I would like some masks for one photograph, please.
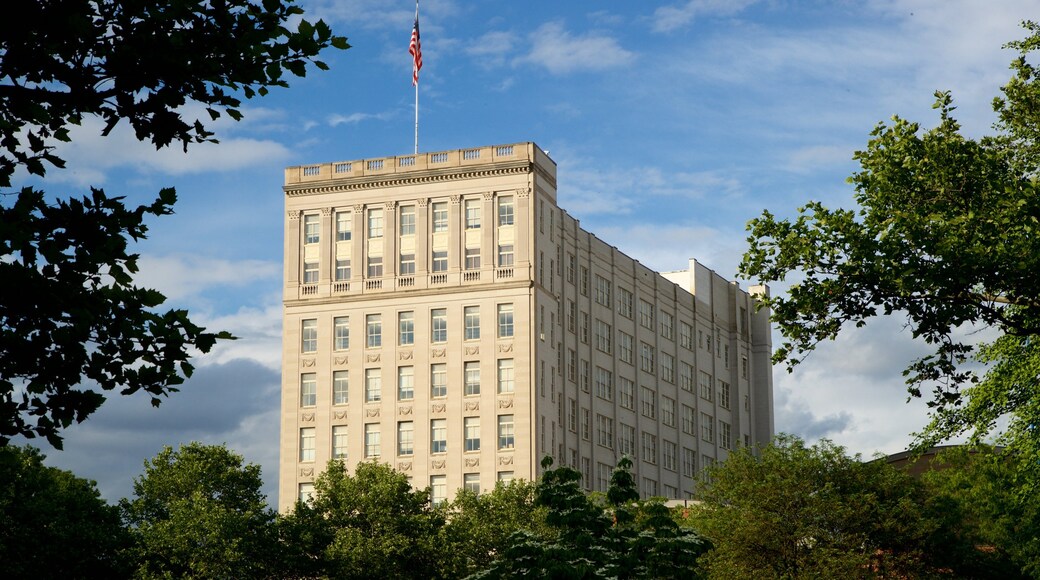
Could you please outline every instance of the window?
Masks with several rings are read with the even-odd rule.
[[[349,350],[349,317],[334,317],[334,350],[338,351]]]
[[[580,334],[582,343],[587,344],[589,343],[590,333],[590,317],[588,313],[582,312],[580,314],[581,323]]]
[[[478,306],[468,306],[464,308],[464,340],[478,340],[480,337],[480,314]]]
[[[315,460],[315,428],[301,428],[299,431],[299,462],[311,462]]]
[[[748,378],[748,358],[745,356],[741,356],[741,378],[746,379]]]
[[[349,400],[349,375],[347,370],[333,371],[333,405],[339,405],[347,404]]]
[[[640,325],[652,331],[654,330],[654,308],[652,304],[641,299],[639,301],[639,321]]]
[[[397,454],[401,456],[411,456],[414,452],[414,425],[412,421],[403,421],[398,423],[397,450]]]
[[[319,266],[318,262],[304,262],[304,271],[303,284],[316,284],[319,280]]]
[[[577,374],[577,357],[576,353],[574,349],[568,349],[567,364],[567,376],[570,381],[575,381]]]
[[[719,446],[724,449],[731,449],[731,425],[728,423],[723,421],[719,421]]]
[[[701,397],[709,401],[713,401],[713,393],[711,385],[712,380],[710,375],[703,371],[699,371],[699,388]]]
[[[685,322],[679,321],[679,337],[680,345],[684,348],[692,350],[693,346],[692,338],[693,336],[693,331],[691,326]]]
[[[447,271],[448,267],[447,251],[432,251],[432,272],[443,272]]]
[[[465,229],[478,229],[481,225],[481,209],[480,200],[474,199],[468,199],[464,201],[465,224]]]
[[[612,469],[609,464],[599,463],[597,465],[598,474],[597,489],[599,491],[607,491],[609,488],[610,482],[612,475]]]
[[[480,248],[465,248],[464,267],[467,270],[479,269],[481,263]]]
[[[668,353],[662,352],[660,357],[661,363],[660,375],[661,379],[670,383],[675,383],[674,368],[674,357]]]
[[[513,336],[514,329],[513,324],[513,304],[500,304],[498,307],[498,338],[509,338]]]
[[[383,209],[368,209],[368,238],[372,239],[377,238],[381,238],[383,235]]]
[[[654,497],[658,495],[658,483],[656,480],[646,477],[642,479],[643,484],[642,487],[644,497]]]
[[[680,362],[680,386],[684,391],[693,392],[693,369],[691,365],[685,362]]]
[[[696,474],[696,467],[695,450],[683,447],[683,476],[693,478]]]
[[[431,364],[431,397],[436,398],[447,396],[447,375],[446,364]]]
[[[595,324],[596,342],[596,348],[604,353],[611,354],[612,348],[611,342],[612,336],[612,329],[610,325],[596,318]]]
[[[611,307],[611,282],[597,274],[595,277],[595,290],[594,299],[596,303],[609,308]]]
[[[731,392],[730,383],[723,381],[719,381],[719,392],[720,396],[719,403],[722,408],[726,409],[730,409],[730,402]]]
[[[448,206],[447,202],[439,202],[432,204],[432,221],[433,219],[432,230],[433,233],[446,232],[448,231]]]
[[[590,409],[581,409],[581,434],[583,440],[591,440],[591,430]]]
[[[503,483],[503,485],[509,485],[513,481],[514,475],[514,471],[498,471],[497,474],[497,480]]]
[[[430,447],[431,453],[445,453],[447,450],[447,423],[446,419],[433,419],[430,423],[431,442]]]
[[[634,383],[632,380],[619,376],[618,379],[618,399],[621,407],[633,410],[635,409],[634,398]]]
[[[674,319],[671,314],[662,311],[660,314],[660,333],[663,338],[674,340]]]
[[[365,442],[365,458],[369,459],[374,458],[379,458],[381,453],[380,449],[381,445],[381,440],[380,427],[378,423],[365,424],[364,432]]]
[[[514,390],[514,366],[513,359],[499,359],[497,365],[497,380],[499,393],[512,393]]]
[[[623,423],[619,423],[619,451],[622,455],[626,455],[633,458],[635,457],[635,449],[634,445],[635,437],[635,428]]]
[[[383,276],[383,261],[381,256],[369,256],[368,259],[367,276],[370,278],[375,278]]]
[[[677,445],[673,442],[666,440],[662,440],[662,464],[665,469],[672,471],[677,471]]]
[[[609,401],[613,399],[613,385],[612,372],[597,366],[595,373],[595,383],[597,396]]]
[[[576,400],[572,398],[567,398],[567,427],[569,431],[577,433],[577,404]]]
[[[414,344],[414,313],[410,311],[405,312],[400,312],[398,316],[399,320],[399,342],[402,346]]]
[[[498,251],[498,267],[512,267],[514,264],[514,248],[513,244],[500,244]]]
[[[403,401],[412,400],[414,397],[414,368],[411,366],[403,366],[398,368],[398,400]]]
[[[399,234],[402,236],[411,235],[415,235],[415,206],[408,205],[410,206],[401,206],[399,210],[399,219],[400,225]]]
[[[352,218],[352,214],[349,212],[336,212],[336,237],[337,241],[351,241]]]
[[[317,386],[316,373],[305,373],[301,375],[300,398],[300,407],[312,407],[316,405]]]
[[[479,417],[466,417],[464,420],[464,451],[480,451],[480,421]]]
[[[585,360],[580,360],[581,376],[581,387],[584,392],[589,392],[591,384],[591,374],[589,361]]]
[[[304,215],[304,244],[315,244],[319,242],[320,238],[320,228],[319,215],[315,214]]]
[[[703,440],[710,443],[714,442],[714,431],[713,433],[714,422],[711,416],[705,413],[701,413],[701,435]]]
[[[480,493],[480,473],[468,473],[464,474],[463,489],[469,492],[476,494]]]
[[[337,259],[335,263],[335,281],[346,281],[350,279],[351,275],[351,261],[348,257],[343,259]]]
[[[301,326],[301,351],[305,353],[317,352],[317,319],[303,319]]]
[[[381,346],[381,315],[366,315],[366,346],[369,348],[376,348]]]
[[[480,363],[477,361],[468,361],[464,363],[464,395],[480,395]]]
[[[657,436],[644,431],[642,434],[642,459],[648,463],[655,464],[657,463]]]
[[[682,419],[682,432],[691,435],[696,435],[695,426],[695,412],[693,408],[686,405],[681,405]]]
[[[653,347],[646,343],[641,342],[640,369],[653,375],[655,371],[655,351]]]
[[[431,342],[438,343],[446,342],[447,338],[447,318],[446,309],[433,309],[431,312]]]
[[[314,483],[310,482],[306,482],[304,483],[300,483],[298,488],[299,496],[299,502],[304,503],[309,503],[313,500],[314,492]]]
[[[415,253],[400,254],[399,275],[415,275]]]
[[[514,198],[511,196],[503,196],[498,198],[498,226],[510,226],[514,224]]]
[[[614,420],[603,415],[597,414],[596,416],[597,432],[597,443],[602,446],[612,449],[613,447],[614,433]]]
[[[634,364],[633,342],[634,338],[630,335],[619,330],[618,343],[619,341],[618,357],[620,361],[630,364]]]
[[[628,290],[619,286],[618,289],[618,313],[627,318],[632,319],[633,311],[633,294]]]
[[[668,397],[661,396],[661,418],[664,425],[675,427],[676,416],[675,418],[675,400]]]
[[[641,392],[642,414],[651,419],[656,418],[656,393],[651,389],[647,387],[641,387]]]
[[[378,402],[381,401],[381,369],[365,369],[365,399],[366,403]]]
[[[434,505],[439,505],[443,503],[447,500],[447,481],[445,475],[434,475],[430,477],[431,503]]]
[[[514,448],[514,428],[513,415],[498,415],[498,449],[510,449]]]
[[[587,296],[589,291],[589,272],[588,268],[582,266],[579,268],[580,278],[579,280],[580,284],[580,292],[582,296]]]
[[[334,459],[347,460],[348,438],[348,427],[344,425],[332,426],[332,458]]]

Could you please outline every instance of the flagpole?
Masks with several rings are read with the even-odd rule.
[[[418,138],[419,116],[419,93],[417,75],[414,83],[415,91],[415,116],[414,139],[414,154],[418,155]],[[416,12],[415,23],[416,29],[418,28],[419,8],[419,0],[416,0]],[[419,38],[416,38],[416,48],[418,49]]]

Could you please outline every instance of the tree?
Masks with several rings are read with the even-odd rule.
[[[931,387],[931,421],[916,440],[921,449],[966,432],[977,443],[992,434],[1002,416],[1010,418],[1000,440],[1020,457],[1019,467],[1032,475],[1023,478],[1018,501],[1033,501],[1040,488],[1040,350],[1040,287],[1036,284],[1040,261],[1040,88],[1035,67],[1027,61],[1040,45],[1040,25],[1024,22],[1029,37],[1006,45],[1020,53],[1010,66],[1015,73],[993,105],[998,117],[995,135],[974,140],[961,134],[949,93],[936,92],[939,124],[924,132],[918,124],[896,117],[891,125],[878,124],[865,150],[853,155],[862,168],[850,178],[859,210],[830,210],[815,201],[800,209],[796,220],[779,220],[768,212],[748,224],[751,246],[740,265],[740,275],[770,283],[795,277],[787,296],[762,297],[785,340],[774,354],[774,362],[787,361],[789,371],[823,340],[832,340],[847,325],[863,326],[873,316],[902,313],[913,336],[935,347],[932,353],[911,363],[904,372],[910,394],[917,397]],[[969,330],[985,330],[997,339],[989,344],[975,344]],[[986,364],[981,376],[969,363]]]
[[[283,518],[283,541],[295,545],[291,568],[304,571],[297,576],[325,576],[337,578],[439,578],[441,550],[436,541],[444,522],[443,512],[431,505],[429,490],[413,490],[406,476],[392,470],[388,465],[369,462],[357,463],[354,476],[348,475],[343,461],[331,460],[316,481],[313,499],[309,503],[298,502],[292,512]]]
[[[55,154],[55,144],[70,141],[70,127],[93,115],[104,120],[103,136],[125,120],[140,138],[160,147],[217,141],[205,124],[225,114],[237,120],[242,99],[266,94],[270,87],[286,87],[285,72],[303,77],[308,63],[328,68],[314,57],[327,47],[348,48],[345,38],[334,36],[327,25],[301,20],[293,32],[284,26],[303,12],[289,0],[97,0],[13,0],[6,9],[21,16],[0,22],[0,190],[8,187],[17,168],[44,177],[48,166],[62,168],[65,162]],[[0,446],[14,436],[43,437],[60,449],[62,429],[89,416],[104,402],[104,392],[118,389],[124,395],[144,390],[155,405],[193,372],[188,356],[194,350],[206,352],[228,333],[207,333],[180,310],[156,311],[165,299],[161,293],[133,285],[138,256],[127,251],[129,241],[145,237],[144,217],[169,214],[176,197],[173,189],[163,189],[154,203],[133,208],[95,188],[87,197],[48,201],[43,192],[26,186],[13,195],[14,203],[0,205],[0,279],[5,281],[0,307]],[[205,121],[189,117],[181,107],[201,103],[209,117]]]
[[[797,437],[782,434],[757,454],[745,446],[731,453],[726,461],[707,468],[702,474],[701,507],[690,511],[696,526],[714,545],[704,560],[710,578],[830,578],[874,575],[889,577],[915,577],[938,570],[928,559],[944,555],[945,548],[932,542],[937,525],[924,507],[929,503],[923,487],[915,479],[881,461],[861,462],[859,456],[848,457],[842,448],[825,440],[809,448]]]
[[[9,446],[0,448],[0,556],[5,578],[110,578],[125,577],[127,572],[123,552],[127,544],[127,536],[120,521],[118,508],[109,505],[101,498],[94,482],[77,477],[70,472],[43,465],[44,455],[32,447]]]
[[[153,460],[146,461],[144,474],[134,480],[134,498],[121,501],[123,516],[134,537],[135,576],[142,578],[257,578],[269,576],[280,559],[274,527],[275,514],[267,505],[262,490],[261,468],[254,464],[243,464],[243,458],[224,447],[192,443],[175,450],[167,445]]]

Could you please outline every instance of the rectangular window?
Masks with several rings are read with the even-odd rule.
[[[480,493],[480,473],[468,473],[464,474],[463,489],[471,493],[476,494]]]
[[[642,439],[643,443],[642,448],[642,459],[648,463],[655,464],[657,463],[657,436],[644,431],[642,434]]]
[[[612,326],[598,319],[595,322],[596,344],[596,348],[601,351],[607,354],[611,354],[612,350],[612,346],[611,342],[612,338]]]
[[[658,483],[656,480],[646,477],[642,478],[643,486],[643,497],[654,497],[658,495]]]
[[[397,450],[397,454],[401,456],[411,456],[414,452],[414,425],[412,421],[403,421],[398,423]]]
[[[677,471],[677,445],[673,442],[666,440],[662,440],[662,466],[666,469],[672,471]]]
[[[299,431],[299,462],[311,462],[315,460],[315,428],[312,427],[308,428],[301,428]]]
[[[707,373],[703,371],[699,371],[699,388],[701,397],[709,401],[713,401],[713,392],[711,384],[711,376]]]
[[[685,362],[680,362],[680,386],[684,391],[693,392],[693,367],[689,364]]]
[[[320,237],[320,224],[319,220],[320,216],[316,214],[308,214],[304,216],[304,244],[314,244],[319,243]]]
[[[680,345],[684,348],[692,350],[693,348],[693,331],[691,326],[685,322],[679,321],[679,337]]]
[[[348,427],[344,425],[332,426],[332,459],[346,460],[348,447]]]
[[[513,481],[514,477],[514,471],[498,471],[497,474],[497,480],[503,483],[503,485],[509,485]]]
[[[498,369],[497,373],[498,393],[510,393],[514,392],[514,368],[513,359],[499,359],[497,365]]]
[[[498,338],[509,338],[513,336],[514,329],[513,322],[513,304],[500,304],[498,307]]]
[[[618,397],[620,406],[624,408],[633,410],[635,409],[634,384],[632,380],[619,376],[618,379]]]
[[[316,373],[305,373],[301,375],[300,398],[300,407],[312,407],[316,405],[317,387]]]
[[[598,472],[597,491],[607,491],[609,488],[610,482],[612,475],[612,469],[609,464],[599,463],[597,465]]]
[[[381,401],[381,369],[365,369],[365,399],[366,403],[378,402]]]
[[[447,479],[445,475],[434,475],[430,477],[431,501],[431,505],[439,505],[447,501]]]
[[[641,299],[639,301],[639,321],[640,325],[652,331],[654,330],[654,305]]]
[[[381,346],[381,315],[366,315],[366,346],[369,348],[376,348]]]
[[[498,415],[498,449],[510,449],[514,448],[514,428],[513,415]]]
[[[635,428],[623,423],[619,423],[619,452],[623,455],[628,456],[632,458],[636,458],[635,447]]]
[[[414,397],[414,368],[411,366],[403,366],[398,368],[398,400],[403,401],[412,400]]]
[[[595,277],[595,290],[594,299],[596,303],[609,308],[611,307],[611,282],[597,274]]]
[[[719,392],[720,396],[719,401],[720,406],[725,409],[730,409],[730,405],[731,389],[729,383],[724,381],[719,381]]]
[[[514,265],[514,248],[513,244],[500,244],[498,251],[498,267],[510,267]]]
[[[611,449],[613,448],[614,434],[614,420],[603,415],[597,414],[596,416],[597,430],[597,443],[602,446]]]
[[[448,206],[447,202],[438,202],[432,204],[432,233],[447,232],[448,230]]]
[[[306,353],[317,352],[317,319],[303,319],[301,326],[301,352]]]
[[[431,432],[430,447],[431,453],[445,453],[447,450],[447,423],[446,419],[433,419],[430,423]]]
[[[431,387],[431,398],[437,398],[446,397],[447,393],[447,375],[446,364],[431,364],[431,377],[430,381]]]
[[[653,347],[646,343],[641,342],[640,367],[643,371],[653,374],[655,371],[655,351]]]
[[[581,342],[585,344],[589,344],[590,334],[590,317],[588,313],[580,312],[580,318],[581,322],[580,329]]]
[[[746,379],[748,378],[748,358],[745,356],[741,356],[741,378]]]
[[[724,449],[731,449],[731,426],[728,422],[719,421],[719,446]]]
[[[467,199],[464,204],[465,220],[465,229],[478,229],[481,225],[481,209],[480,200],[474,199]]]
[[[464,340],[479,340],[480,336],[480,315],[479,306],[468,306],[464,308]]]
[[[466,417],[464,420],[464,448],[467,452],[480,450],[480,421],[479,417]]]
[[[336,212],[336,237],[337,241],[351,241],[352,219],[352,214],[349,212]]]
[[[431,312],[431,342],[438,343],[446,342],[447,338],[447,318],[446,309],[433,309]]]
[[[351,276],[351,261],[348,257],[343,259],[337,259],[335,263],[335,281],[348,281]]]
[[[696,455],[694,450],[683,447],[683,475],[686,477],[693,478],[696,474]]]
[[[415,235],[415,206],[408,205],[410,206],[401,206],[399,210],[399,236]]]
[[[464,363],[464,395],[480,395],[480,363],[477,361],[468,361]]]
[[[581,385],[582,391],[589,392],[591,385],[591,373],[589,360],[581,360],[580,363]]]
[[[613,400],[613,381],[612,372],[597,366],[595,373],[595,383],[597,396],[608,401]]]
[[[567,401],[567,422],[568,430],[577,433],[577,403],[575,399],[569,398]]]
[[[448,269],[448,265],[447,251],[432,251],[432,272],[446,272]]]
[[[309,503],[313,500],[314,492],[314,482],[305,482],[299,484],[298,490],[299,494],[298,497],[300,503]]]
[[[633,296],[632,292],[619,286],[618,289],[618,313],[623,316],[629,319],[632,319],[633,311]]]
[[[333,405],[340,405],[349,403],[349,372],[345,370],[341,370],[333,372]]]
[[[381,256],[369,256],[368,258],[367,277],[372,278],[377,278],[383,276],[383,262]]]
[[[651,389],[647,387],[641,387],[641,392],[642,414],[651,419],[656,418],[656,393]]]
[[[410,253],[408,254],[401,254],[398,274],[403,276],[414,275],[416,270],[415,261],[415,253]]]
[[[701,413],[701,435],[703,440],[711,444],[714,440],[714,422],[712,417],[705,413]]]
[[[304,269],[303,284],[316,284],[319,280],[319,266],[318,262],[304,262]]]
[[[380,427],[378,423],[365,424],[364,434],[365,440],[365,459],[379,458],[381,453],[381,440]]]
[[[338,351],[349,350],[349,317],[334,317],[334,350]]]
[[[410,311],[405,312],[400,312],[398,316],[399,320],[399,344],[403,346],[414,344],[414,313]]]
[[[634,338],[625,332],[619,331],[618,341],[619,345],[618,354],[618,358],[623,362],[630,364],[634,364],[634,357],[633,346]]]
[[[479,269],[481,264],[480,248],[465,248],[464,268],[467,270]]]
[[[377,238],[381,238],[383,235],[383,209],[368,209],[368,238],[372,239]]]
[[[668,353],[662,352],[660,358],[661,362],[660,375],[661,379],[670,383],[675,383],[674,366],[674,357]]]
[[[676,423],[675,408],[676,403],[674,399],[662,396],[661,399],[661,415],[662,423],[665,425],[674,427]]]
[[[670,340],[674,340],[674,319],[671,314],[662,311],[660,314],[660,333],[662,337]]]
[[[514,224],[514,198],[511,196],[503,196],[498,198],[498,222],[499,226],[509,226]]]
[[[686,405],[681,405],[682,413],[682,432],[691,435],[696,435],[695,424],[695,412],[693,408]]]
[[[591,428],[590,409],[581,409],[581,435],[583,440],[591,440]]]

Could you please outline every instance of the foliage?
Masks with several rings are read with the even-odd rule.
[[[266,94],[270,87],[286,87],[285,72],[303,77],[308,61],[323,70],[327,66],[313,57],[327,47],[348,48],[345,38],[334,36],[327,25],[300,20],[294,31],[284,26],[303,12],[289,0],[101,0],[93,2],[14,0],[5,7],[18,17],[0,21],[0,187],[8,187],[17,168],[42,177],[49,166],[64,167],[64,161],[55,154],[54,145],[70,141],[70,128],[92,115],[102,118],[106,136],[124,119],[139,138],[157,146],[217,141],[203,121],[186,116],[183,106],[197,104],[205,108],[208,123],[224,114],[239,120],[241,99]],[[138,256],[127,252],[128,241],[145,237],[144,216],[170,214],[175,191],[165,188],[154,203],[132,209],[96,188],[89,197],[49,202],[41,191],[27,187],[11,194],[15,201],[0,207],[0,278],[6,283],[0,306],[0,446],[14,436],[43,437],[60,449],[62,429],[94,412],[104,400],[104,391],[147,392],[156,405],[192,372],[188,354],[208,351],[216,340],[231,335],[206,333],[180,310],[154,311],[166,300],[159,292],[134,286]]]
[[[417,491],[412,489],[406,476],[394,471],[387,465],[368,462],[357,463],[354,476],[349,475],[342,461],[332,460],[316,481],[314,497],[310,502],[296,504],[294,511],[286,516],[282,523],[284,538],[296,544],[289,568],[301,571],[298,576],[325,576],[337,578],[439,578],[441,550],[436,541],[444,522],[443,513],[431,505],[429,490]]]
[[[70,472],[43,465],[44,455],[32,447],[7,446],[0,448],[0,560],[5,578],[102,578],[123,577],[126,573],[121,555],[127,539],[120,522],[118,509],[101,499],[94,482],[79,478]]]
[[[1040,45],[1040,24],[1025,22],[1028,38],[1007,45],[1020,53],[1010,66],[1015,73],[993,105],[998,117],[995,135],[974,140],[961,134],[949,93],[936,93],[939,125],[923,132],[918,124],[896,117],[891,125],[878,124],[865,150],[854,154],[862,169],[851,177],[859,210],[830,210],[815,201],[800,209],[798,219],[781,221],[768,212],[749,223],[751,245],[740,267],[741,276],[772,282],[797,277],[787,295],[763,298],[785,340],[773,355],[776,362],[787,360],[789,370],[824,340],[834,339],[846,324],[863,325],[873,316],[902,313],[913,336],[933,346],[934,352],[910,364],[904,372],[911,396],[921,396],[922,389],[933,388],[931,421],[917,439],[923,448],[969,431],[975,444],[992,434],[1002,416],[1010,419],[1000,441],[1015,450],[1023,476],[1017,501],[1030,501],[1040,489],[1040,378],[1040,290],[1036,282],[1040,264],[1040,84],[1035,67],[1027,60]],[[996,341],[979,345],[970,330],[986,330]],[[987,369],[981,378],[968,363],[982,362]]]
[[[150,461],[145,461],[145,473],[134,481],[134,498],[121,501],[124,520],[131,529],[135,542],[136,576],[142,578],[255,578],[267,576],[278,560],[273,511],[268,508],[263,494],[260,467],[254,464],[243,464],[243,458],[223,447],[192,443],[175,450],[168,446]]]
[[[842,448],[826,441],[810,447],[794,436],[780,435],[757,454],[747,447],[732,452],[726,461],[706,469],[702,476],[702,505],[691,514],[697,526],[714,545],[704,560],[710,578],[801,578],[882,576],[889,577],[916,577],[940,569],[929,559],[942,557],[947,548],[935,541],[937,524],[926,508],[928,496],[919,481],[881,461],[861,462],[859,456],[849,458]]]

